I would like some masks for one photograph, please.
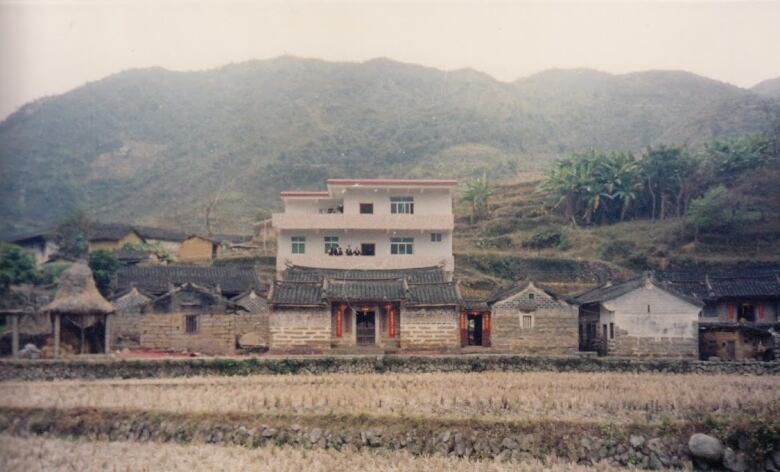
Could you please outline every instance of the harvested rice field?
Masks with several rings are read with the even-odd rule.
[[[258,449],[204,445],[184,445],[130,442],[82,441],[35,437],[23,438],[0,434],[0,470],[33,472],[44,471],[167,471],[172,472],[223,471],[273,471],[277,472],[358,471],[378,470],[389,471],[464,472],[468,471],[569,472],[616,472],[630,470],[602,464],[589,467],[558,461],[541,462],[533,461],[517,464],[505,464],[494,461],[474,461],[439,456],[421,457],[398,451],[342,451],[271,446]]]
[[[388,417],[489,420],[494,421],[553,420],[586,423],[654,423],[685,420],[700,414],[723,416],[780,411],[780,380],[773,376],[633,374],[617,373],[433,373],[429,374],[353,374],[229,377],[206,377],[140,380],[25,382],[0,382],[0,407],[29,408],[82,408],[117,409],[192,414],[230,413],[276,415],[361,415]]]

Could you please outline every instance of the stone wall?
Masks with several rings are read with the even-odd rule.
[[[562,301],[557,300],[530,283],[526,288],[511,296],[494,304],[492,308],[492,345],[495,350],[529,354],[566,355],[574,353],[578,348],[578,330],[577,309]],[[523,327],[523,317],[530,317],[530,327]]]
[[[609,341],[609,355],[623,357],[652,358],[652,357],[669,358],[683,358],[698,359],[698,337],[644,337],[630,336],[626,331],[616,327],[615,338]]]
[[[32,381],[66,379],[149,378],[209,375],[240,375],[362,373],[480,372],[485,371],[510,372],[608,372],[700,374],[727,374],[780,375],[780,362],[713,362],[682,359],[623,359],[613,358],[523,356],[504,355],[409,356],[394,355],[389,356],[274,358],[247,357],[239,359],[201,358],[167,359],[146,359],[78,358],[55,360],[0,359],[0,381],[19,380]]]
[[[444,350],[460,348],[458,327],[458,314],[454,307],[450,308],[430,308],[402,307],[400,317],[400,349],[429,349]]]
[[[145,314],[138,317],[141,326],[140,347],[150,349],[191,351],[212,354],[231,354],[235,352],[236,340],[236,314],[204,314],[192,315],[197,317],[197,332],[186,333],[186,315],[181,313],[172,313],[170,314]]]
[[[271,312],[269,316],[270,347],[272,351],[280,352],[293,351],[313,351],[317,352],[329,350],[331,346],[331,315],[329,310],[322,308],[277,309]]]

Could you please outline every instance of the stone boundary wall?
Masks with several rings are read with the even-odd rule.
[[[145,348],[167,350],[184,350],[214,354],[230,354],[235,352],[236,335],[235,330],[236,314],[197,314],[197,331],[193,333],[185,333],[185,313],[172,313],[170,314],[146,314],[139,317],[141,330],[140,341],[140,347]]]
[[[495,355],[480,356],[472,355],[445,356],[393,356],[296,357],[276,358],[251,357],[235,359],[225,358],[147,359],[129,360],[109,359],[29,360],[4,359],[0,361],[0,381],[25,380],[140,378],[182,377],[211,375],[224,376],[299,374],[465,372],[499,371],[504,372],[595,372],[728,374],[780,375],[780,362],[715,362],[684,360],[646,360],[603,358],[511,356]]]

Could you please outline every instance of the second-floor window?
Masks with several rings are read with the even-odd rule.
[[[291,250],[292,254],[305,254],[305,236],[291,236]]]
[[[442,240],[442,234],[440,233],[431,233],[431,242],[441,242]]]
[[[391,214],[414,214],[414,202],[413,197],[409,196],[399,196],[397,197],[390,197],[391,207],[390,205]]]
[[[413,253],[414,238],[408,237],[392,237],[391,240],[391,255],[408,255]]]
[[[359,207],[361,215],[362,214],[373,214],[373,204],[371,203],[360,203]]]
[[[336,249],[339,245],[339,236],[324,236],[324,250],[326,254],[329,254],[332,249]]]

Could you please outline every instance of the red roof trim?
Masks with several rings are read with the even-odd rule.
[[[367,185],[390,186],[458,186],[458,180],[419,179],[328,179],[327,181],[328,185]]]
[[[283,197],[326,197],[330,196],[329,192],[325,191],[283,191],[279,193]]]

